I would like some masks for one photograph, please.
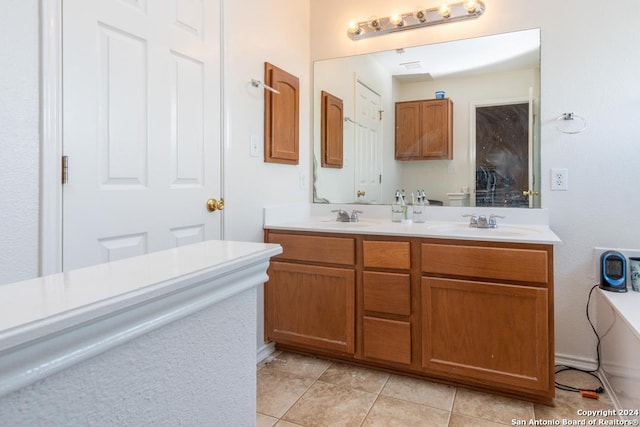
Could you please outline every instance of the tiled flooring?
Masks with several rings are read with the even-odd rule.
[[[518,425],[514,420],[524,420],[526,426],[532,420],[576,420],[585,418],[577,414],[578,410],[614,409],[606,393],[597,400],[583,398],[577,393],[556,390],[556,407],[550,407],[387,373],[290,353],[277,353],[258,365],[257,380],[257,426],[289,427],[294,426],[415,426],[486,427],[510,425]],[[557,375],[557,381],[581,387],[596,387],[595,380],[583,373],[567,372]]]

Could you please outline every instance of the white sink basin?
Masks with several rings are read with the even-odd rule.
[[[498,225],[498,228],[475,228],[471,227],[466,223],[457,223],[453,224],[441,224],[433,225],[428,227],[431,231],[452,235],[487,236],[526,236],[539,233],[539,231],[531,228],[515,226],[502,226]]]

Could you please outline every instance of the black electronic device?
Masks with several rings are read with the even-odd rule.
[[[606,251],[601,255],[600,262],[600,266],[601,274],[599,287],[604,290],[615,292],[627,292],[626,279],[626,258],[620,253],[616,251]]]

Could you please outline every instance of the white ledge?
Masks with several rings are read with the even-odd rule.
[[[269,258],[282,252],[278,245],[240,242],[209,241],[205,242],[78,270],[0,286],[0,396],[4,395],[174,321],[180,319],[265,282]]]

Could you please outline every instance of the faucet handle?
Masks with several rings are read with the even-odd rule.
[[[490,214],[488,224],[490,228],[497,228],[497,223],[496,218],[505,218],[505,216],[500,215]]]
[[[350,218],[348,213],[343,209],[339,209],[335,210],[331,210],[331,212],[336,213],[337,213],[337,217],[336,220],[342,222],[349,222]]]
[[[472,214],[463,214],[462,217],[470,217],[469,227],[477,227],[478,225],[478,219],[475,213],[470,213]]]
[[[359,220],[358,214],[362,214],[363,212],[364,211],[354,209],[350,217],[350,221],[353,222],[358,222]]]

